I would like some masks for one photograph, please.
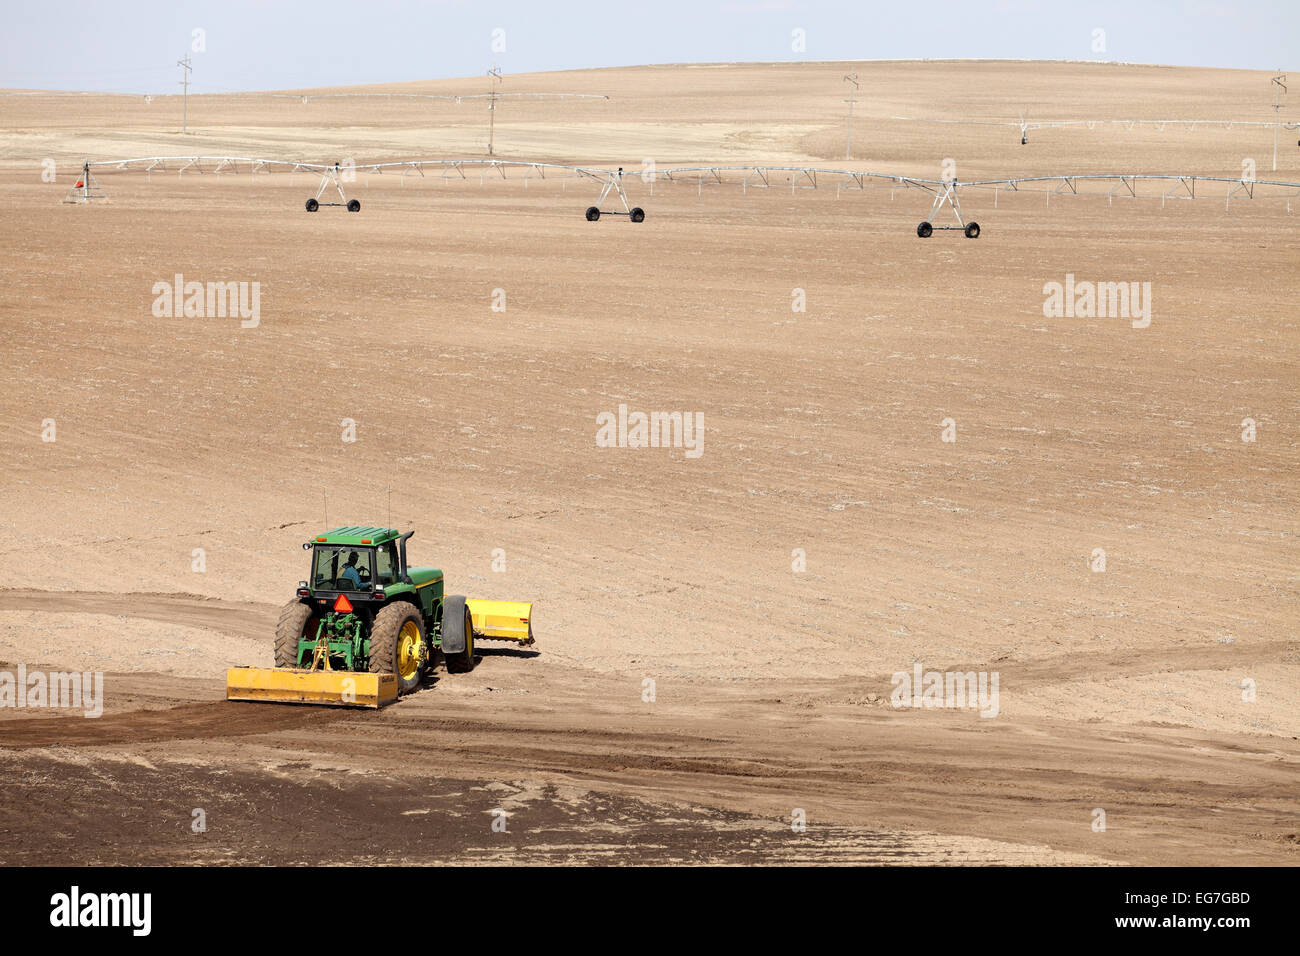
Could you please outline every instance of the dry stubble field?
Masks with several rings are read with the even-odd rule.
[[[1286,199],[1161,201],[1155,185],[1129,200],[969,191],[962,203],[984,235],[914,237],[930,198],[916,190],[791,190],[783,173],[767,188],[627,183],[647,221],[583,221],[591,181],[358,177],[362,213],[301,209],[316,182],[306,175],[100,173],[111,204],[60,205],[80,160],[202,153],[363,162],[482,154],[482,104],[192,99],[189,136],[173,130],[175,100],[0,97],[4,483],[0,487],[0,662],[105,673],[104,716],[29,709],[0,714],[0,862],[978,862],[1295,863],[1300,654],[1296,638],[1297,219]],[[852,161],[843,160],[842,64],[675,66],[510,78],[516,89],[605,92],[607,101],[505,102],[498,115],[497,152],[509,158],[616,165],[764,162],[937,176],[949,156],[962,179],[1063,172],[1180,172],[1234,176],[1251,156],[1261,177],[1300,181],[1293,139],[1271,173],[1271,136],[1262,130],[1114,128],[1032,131],[895,122],[891,115],[1015,119],[1026,104],[1038,118],[1268,118],[1256,73],[1079,64],[865,63]],[[299,543],[328,523],[390,522],[414,530],[412,561],[444,567],[452,592],[536,602],[537,654],[487,649],[473,674],[445,676],[379,714],[223,702],[225,664],[269,664],[273,619],[304,570]],[[999,714],[891,707],[891,675],[913,668],[999,673]],[[1043,284],[1078,280],[1151,282],[1152,324],[1139,330],[1122,318],[1044,318]],[[153,317],[153,284],[185,279],[260,282],[261,322]],[[597,448],[596,416],[618,408],[702,412],[705,450]],[[466,93],[471,80],[401,87]],[[489,831],[494,807],[510,811],[510,833]],[[207,810],[207,833],[190,832],[194,807]],[[44,157],[59,164],[55,184],[40,181]],[[807,811],[808,832],[791,832],[793,808]],[[341,849],[338,831],[369,834]]]

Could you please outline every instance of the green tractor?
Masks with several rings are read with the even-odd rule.
[[[531,603],[478,600],[445,594],[442,570],[408,565],[407,542],[414,533],[369,526],[348,526],[333,529],[302,545],[312,553],[308,580],[299,582],[295,598],[282,609],[275,634],[275,669],[230,668],[227,683],[227,699],[378,707],[418,688],[423,674],[435,666],[439,654],[452,674],[473,670],[476,639],[506,640],[524,646],[533,644]]]

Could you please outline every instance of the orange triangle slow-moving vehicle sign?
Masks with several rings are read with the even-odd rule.
[[[337,612],[350,613],[353,611],[353,606],[344,594],[339,594],[332,608]]]

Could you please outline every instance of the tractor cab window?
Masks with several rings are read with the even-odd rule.
[[[374,549],[349,547],[325,547],[319,546],[314,549],[312,576],[312,588],[324,590],[355,591],[371,590]]]
[[[391,585],[395,583],[399,567],[398,557],[395,542],[390,542],[377,548],[376,555],[377,574],[380,585]]]

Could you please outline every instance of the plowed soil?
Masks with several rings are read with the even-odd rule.
[[[1078,64],[864,63],[852,161],[843,157],[842,64],[663,67],[512,78],[518,89],[606,92],[609,101],[504,101],[495,121],[498,156],[626,166],[628,195],[648,218],[583,220],[601,186],[581,177],[361,175],[346,187],[363,211],[302,210],[318,181],[305,174],[99,172],[109,203],[61,205],[83,158],[197,154],[360,162],[481,155],[487,124],[479,105],[192,98],[184,137],[169,99],[0,97],[0,322],[6,384],[0,391],[0,672],[102,672],[102,716],[51,707],[0,708],[0,863],[1257,863],[1295,864],[1300,677],[1296,624],[1298,199],[1199,184],[1193,201],[1149,182],[1123,200],[1099,186],[963,192],[963,210],[984,232],[915,237],[932,197],[916,188],[837,192],[834,178],[775,172],[765,189],[740,174],[643,184],[641,163],[847,167],[938,178],[950,157],[960,179],[1088,172],[1194,173],[1300,181],[1300,152],[1287,132],[1275,174],[1267,130],[1106,127],[1033,131],[901,122],[894,115],[1015,120],[1030,89],[1038,118],[1268,118],[1265,73]],[[412,562],[443,567],[452,593],[535,602],[535,648],[484,645],[472,674],[432,673],[421,691],[380,712],[226,703],[222,667],[270,664],[274,619],[306,570],[302,541],[344,522],[413,528]],[[891,706],[892,675],[923,669],[999,674],[998,712]],[[597,416],[619,408],[703,413],[704,449],[598,447]],[[1152,319],[1044,316],[1045,284],[1076,280],[1151,283]],[[257,327],[227,316],[155,317],[155,285],[189,280],[261,283]],[[470,80],[408,87],[462,93]]]

